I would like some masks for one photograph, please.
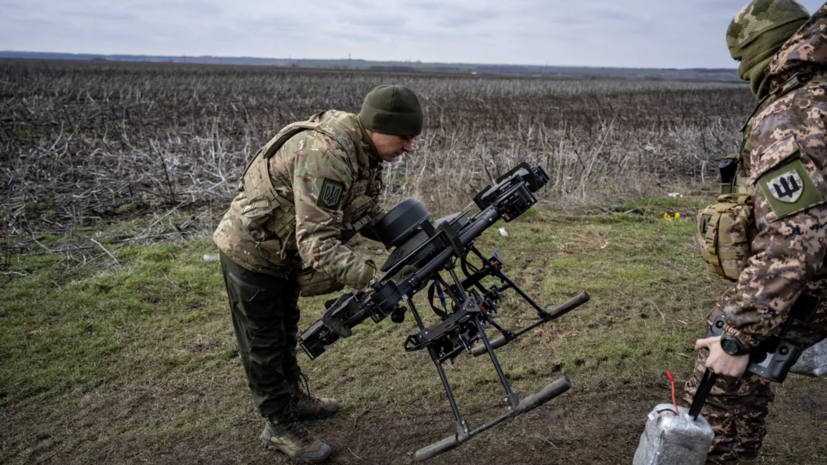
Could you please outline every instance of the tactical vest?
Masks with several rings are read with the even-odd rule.
[[[754,196],[754,188],[750,184],[748,175],[743,161],[751,151],[752,145],[749,137],[752,131],[756,116],[757,116],[773,103],[790,92],[799,88],[810,82],[827,82],[827,79],[818,79],[814,81],[811,74],[797,74],[788,80],[760,101],[740,130],[742,134],[742,141],[737,153],[730,154],[722,160],[719,166],[721,177],[721,194],[746,194],[750,196]]]
[[[758,232],[754,216],[754,188],[749,181],[749,177],[744,161],[752,149],[750,137],[756,117],[778,99],[810,82],[827,82],[827,78],[814,80],[810,74],[797,74],[785,82],[760,101],[741,129],[743,138],[738,153],[730,154],[719,163],[721,178],[721,191],[716,204],[707,207],[697,214],[697,232],[703,258],[710,271],[733,281],[737,280],[752,255],[751,244]]]
[[[294,269],[300,264],[295,237],[296,215],[292,183],[283,185],[275,184],[270,174],[271,160],[289,139],[304,131],[315,131],[329,137],[347,153],[351,154],[349,162],[356,171],[356,178],[343,198],[342,234],[342,242],[373,221],[372,215],[378,208],[377,203],[382,190],[381,163],[368,160],[360,160],[360,153],[365,153],[361,139],[356,140],[351,127],[353,115],[341,112],[328,112],[329,118],[322,120],[323,113],[315,114],[307,121],[292,124],[284,128],[255,154],[244,170],[239,185],[242,194],[234,200],[229,216],[236,210],[236,227],[219,228],[222,234],[229,235],[216,240],[219,248],[240,265],[255,271],[273,273],[280,269]]]

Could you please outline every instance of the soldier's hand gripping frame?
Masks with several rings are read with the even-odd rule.
[[[774,382],[782,383],[801,354],[801,347],[786,337],[795,320],[799,320],[803,322],[809,322],[815,314],[820,303],[820,298],[802,292],[790,309],[784,324],[778,335],[768,337],[750,351],[750,361],[745,372],[754,374]],[[718,316],[714,321],[705,338],[722,336],[724,332],[725,320],[723,316]]]
[[[352,328],[369,317],[377,323],[393,313],[395,322],[409,309],[420,331],[408,337],[404,345],[406,351],[427,350],[437,369],[456,420],[457,434],[416,451],[416,460],[424,461],[456,447],[478,434],[510,418],[532,410],[571,388],[569,378],[561,378],[538,392],[521,399],[513,392],[494,351],[534,328],[561,316],[589,300],[584,292],[549,313],[539,306],[502,272],[503,261],[497,249],[490,258],[483,255],[473,244],[480,234],[501,218],[508,222],[519,216],[537,202],[534,193],[547,184],[549,176],[539,167],[522,163],[479,193],[473,200],[481,211],[470,217],[462,212],[431,222],[429,213],[418,202],[408,199],[385,216],[388,224],[403,218],[415,218],[414,226],[393,224],[383,238],[386,245],[395,249],[383,267],[384,278],[372,282],[370,292],[353,291],[327,303],[324,315],[300,335],[300,344],[311,359],[318,357],[341,337],[350,337]],[[460,412],[442,365],[447,361],[452,361],[463,351],[477,355],[488,354],[506,394],[507,411],[502,415],[476,428],[471,428]],[[505,329],[494,320],[505,292],[511,288],[537,311],[539,321],[515,331]],[[431,308],[442,321],[434,326],[426,327],[411,298],[423,282],[430,282],[428,293]],[[395,281],[391,279],[404,267],[412,265],[418,270]],[[500,337],[490,342],[485,330],[489,325],[501,333]],[[483,278],[492,278],[500,282],[487,288],[482,283]],[[472,253],[482,265],[476,268],[467,260]],[[455,268],[458,261],[465,277],[461,280]],[[435,295],[439,297],[440,309],[434,303]],[[405,204],[406,211],[396,211]],[[447,279],[439,273],[447,273]]]

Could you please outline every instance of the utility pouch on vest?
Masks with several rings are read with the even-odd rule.
[[[716,204],[709,206],[697,214],[697,232],[703,258],[709,270],[730,280],[737,280],[742,270],[746,268],[748,259],[752,255],[750,245],[757,233],[753,213],[754,207],[752,196],[745,194],[725,194],[718,197]]]
[[[341,233],[340,242],[345,243],[349,240],[364,227],[371,223],[373,219],[369,213],[370,209],[376,205],[376,199],[365,195],[360,195],[351,201],[344,209],[344,216],[345,220],[340,227]]]
[[[300,271],[297,276],[297,280],[300,290],[301,297],[309,297],[327,294],[334,292],[341,291],[345,286],[323,272],[308,267]]]

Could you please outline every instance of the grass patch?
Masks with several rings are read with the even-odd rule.
[[[272,461],[271,457],[252,446],[261,424],[252,406],[238,356],[218,262],[203,260],[204,253],[215,253],[211,240],[114,247],[122,232],[147,226],[129,223],[103,230],[96,240],[115,253],[119,266],[110,261],[66,274],[66,258],[57,254],[13,256],[14,267],[27,275],[0,275],[3,297],[0,303],[0,421],[13,426],[2,431],[3,461],[50,463],[243,463]],[[497,246],[503,254],[506,272],[537,300],[550,308],[585,290],[592,301],[554,323],[547,324],[498,351],[505,372],[518,395],[526,395],[566,374],[576,387],[550,406],[506,425],[464,452],[476,459],[491,457],[518,463],[533,452],[566,463],[606,463],[587,458],[586,448],[629,463],[648,409],[669,396],[662,372],[670,368],[682,381],[690,372],[694,358],[693,341],[703,330],[703,319],[726,284],[705,272],[694,244],[692,214],[674,222],[662,219],[662,208],[691,209],[701,202],[684,199],[639,200],[606,211],[566,214],[534,210],[520,220],[490,228],[476,244],[487,255]],[[341,452],[333,458],[336,463],[408,463],[410,451],[450,434],[453,427],[449,407],[432,363],[424,352],[407,353],[401,348],[406,336],[417,331],[410,317],[403,324],[366,322],[315,362],[300,354],[300,363],[311,379],[314,393],[334,394],[344,407],[337,418],[310,426]],[[475,426],[501,412],[502,389],[488,360],[463,355],[447,371],[463,411]],[[778,422],[819,423],[827,395],[823,382],[791,378],[779,391],[782,401],[773,414]],[[803,463],[826,452],[811,431],[772,427],[767,449],[773,462]],[[515,329],[534,321],[534,310],[511,294],[504,303],[500,322]],[[301,330],[321,316],[325,296],[302,300]],[[361,253],[382,258],[383,249],[362,240],[356,244]],[[40,242],[57,249],[65,239],[49,237]],[[453,463],[460,456],[448,454],[434,462]],[[418,308],[426,314],[423,296],[417,297]],[[594,405],[606,406],[606,413],[596,412]],[[642,210],[627,212],[635,204]]]

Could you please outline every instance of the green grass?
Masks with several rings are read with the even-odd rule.
[[[11,269],[27,275],[0,275],[3,298],[0,302],[0,421],[11,426],[0,433],[0,462],[19,463],[271,463],[273,458],[253,447],[260,423],[251,404],[237,351],[218,262],[203,260],[203,254],[216,252],[210,240],[115,247],[116,242],[131,232],[143,230],[147,223],[138,221],[103,229],[96,239],[116,254],[119,265],[106,256],[84,268],[58,254],[13,256]],[[704,318],[726,283],[706,273],[694,244],[692,212],[704,203],[695,199],[644,199],[574,215],[534,210],[514,222],[490,228],[476,243],[485,254],[500,247],[508,274],[541,303],[550,308],[585,290],[592,301],[557,321],[545,325],[497,351],[504,370],[519,395],[529,394],[565,374],[576,388],[552,406],[497,428],[476,453],[520,464],[530,449],[565,463],[604,463],[578,448],[590,448],[629,464],[647,409],[669,397],[662,371],[670,369],[683,381],[692,370],[694,339],[703,332]],[[341,452],[333,459],[338,463],[408,463],[410,451],[447,435],[453,427],[447,402],[431,360],[422,352],[404,353],[404,337],[417,331],[410,316],[403,324],[365,322],[314,362],[300,354],[300,364],[310,377],[314,392],[335,394],[343,406],[338,418],[312,426]],[[462,355],[447,371],[463,411],[477,424],[500,413],[502,390],[487,358]],[[827,403],[824,382],[795,378],[777,388],[782,400],[773,414],[776,424],[824,424],[817,408],[796,408],[801,392],[818,408]],[[826,453],[816,430],[773,426],[767,448],[770,463],[812,463],[809,458]],[[500,322],[514,329],[535,320],[534,311],[511,294],[504,302]],[[321,316],[325,296],[302,300],[302,329]],[[382,257],[382,248],[362,240],[356,247],[364,254]],[[41,244],[56,249],[66,238],[43,237]],[[663,220],[663,211],[684,212],[680,221]],[[462,456],[448,454],[435,463],[455,463]],[[605,413],[595,413],[595,406],[609,406]],[[503,238],[496,230],[502,226],[510,234]],[[420,295],[417,305],[424,314],[426,307]]]

